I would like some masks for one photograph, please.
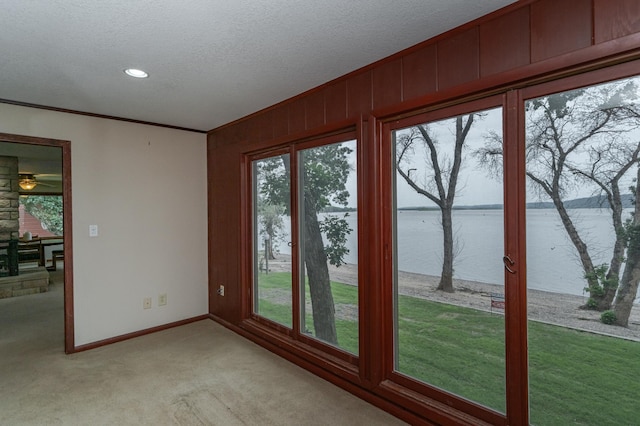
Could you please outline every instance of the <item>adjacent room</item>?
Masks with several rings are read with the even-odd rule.
[[[197,0],[186,5],[171,1],[80,5],[61,1],[41,3],[7,2],[0,38],[0,342],[0,424],[428,424],[493,425],[636,424],[640,384],[640,241],[640,3],[635,0],[437,0],[325,2],[261,1],[249,3]]]

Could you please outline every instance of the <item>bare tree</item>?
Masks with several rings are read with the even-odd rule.
[[[587,287],[591,297],[596,303],[597,309],[603,310],[604,293],[598,279],[596,269],[587,245],[579,233],[573,220],[569,214],[564,202],[568,187],[575,183],[575,174],[570,172],[580,168],[571,164],[572,154],[578,154],[587,142],[605,130],[612,114],[602,114],[589,121],[576,117],[578,109],[573,101],[581,95],[581,90],[553,95],[532,101],[528,105],[527,144],[526,148],[527,176],[539,189],[551,199],[559,215],[566,232],[577,251],[587,282]],[[579,126],[571,125],[580,120]]]
[[[473,113],[466,116],[459,116],[455,118],[454,146],[453,159],[439,152],[438,147],[439,141],[430,133],[428,125],[417,125],[400,134],[396,140],[396,168],[398,173],[413,190],[427,198],[437,205],[441,213],[441,223],[443,231],[443,261],[441,277],[437,289],[447,292],[454,292],[453,281],[454,249],[454,238],[452,213],[458,180],[462,162],[464,144],[477,114]],[[423,145],[426,156],[425,160],[427,176],[422,184],[418,183],[419,177],[411,177],[412,159],[418,144]]]
[[[527,107],[526,174],[533,190],[552,201],[570,240],[576,249],[585,277],[590,298],[585,307],[602,311],[610,308],[617,289],[624,255],[626,237],[623,227],[623,206],[620,185],[627,174],[637,163],[640,150],[640,144],[628,135],[637,127],[634,116],[636,109],[627,99],[635,94],[636,86],[634,82],[624,81],[597,87],[560,93],[529,101]],[[575,186],[592,185],[594,195],[601,195],[607,200],[602,206],[610,209],[615,240],[609,264],[594,265],[589,248],[579,231],[565,204],[568,195]],[[487,139],[485,147],[477,153],[485,166],[494,171],[501,167],[502,139],[495,134]]]

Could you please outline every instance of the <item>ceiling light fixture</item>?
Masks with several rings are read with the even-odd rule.
[[[142,70],[133,68],[128,68],[123,71],[127,74],[132,77],[139,78],[147,78],[149,74]]]
[[[36,187],[38,183],[35,178],[32,174],[20,174],[19,177],[19,181],[18,183],[21,189],[28,191],[32,190]]]

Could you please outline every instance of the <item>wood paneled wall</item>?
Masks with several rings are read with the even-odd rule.
[[[524,85],[558,76],[640,57],[640,0],[525,0],[470,23],[257,113],[211,131],[208,136],[209,198],[209,250],[210,314],[235,326],[242,320],[242,297],[247,297],[240,284],[242,279],[241,222],[242,154],[314,135],[373,116],[383,118],[464,98]],[[220,284],[225,285],[226,297],[216,296],[216,290]]]

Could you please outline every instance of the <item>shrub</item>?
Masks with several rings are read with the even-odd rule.
[[[608,311],[604,311],[601,315],[601,321],[602,323],[610,325],[615,324],[616,320],[616,316],[614,311],[610,310],[606,310]]]
[[[587,301],[586,305],[587,309],[593,310],[597,309],[598,304],[596,300],[590,297]]]

